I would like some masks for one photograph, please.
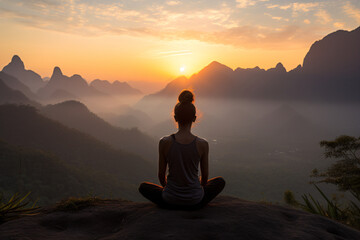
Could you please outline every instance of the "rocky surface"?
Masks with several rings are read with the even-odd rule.
[[[220,197],[203,209],[194,211],[172,210],[161,209],[150,203],[138,203],[115,200],[108,200],[77,211],[56,211],[49,209],[38,215],[20,218],[0,225],[0,239],[240,239],[267,239],[271,240],[282,239],[324,239],[328,240],[335,239],[360,239],[360,232],[326,218],[290,208],[275,205],[251,202],[231,197]]]

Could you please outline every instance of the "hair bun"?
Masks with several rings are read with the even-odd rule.
[[[194,101],[194,97],[193,93],[189,90],[183,90],[180,94],[178,98],[179,102],[182,103],[192,103]]]

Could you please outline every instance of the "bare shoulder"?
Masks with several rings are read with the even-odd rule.
[[[208,148],[209,146],[208,141],[206,139],[199,137],[197,137],[197,142],[198,146],[202,147],[203,148]]]
[[[171,136],[165,136],[161,138],[159,142],[159,150],[160,156],[166,156],[171,146],[173,141]]]
[[[170,136],[165,136],[161,138],[159,142],[159,146],[166,146],[172,143],[172,137]]]

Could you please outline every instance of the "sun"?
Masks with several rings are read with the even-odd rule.
[[[181,73],[184,73],[185,71],[185,66],[181,66],[179,70],[180,70]]]

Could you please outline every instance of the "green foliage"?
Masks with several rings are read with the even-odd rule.
[[[298,203],[295,199],[291,192],[284,192],[284,198],[285,202],[293,206],[299,207],[311,213],[321,215],[343,223],[358,229],[360,229],[360,159],[359,155],[360,147],[360,136],[359,138],[343,135],[332,141],[321,141],[320,146],[325,148],[325,158],[334,158],[338,160],[330,166],[326,171],[321,172],[317,169],[314,169],[311,174],[312,177],[321,178],[320,182],[328,183],[336,185],[342,191],[348,191],[353,195],[355,202],[351,201],[345,206],[340,206],[336,200],[330,200],[316,184],[313,184],[324,200],[325,205],[322,204],[310,194],[305,194],[301,196],[304,203]]]
[[[319,144],[325,148],[325,157],[337,159],[337,161],[330,166],[326,171],[320,172],[316,169],[314,169],[311,176],[313,177],[320,178],[320,182],[330,183],[338,186],[339,190],[343,191],[350,190],[357,194],[360,194],[360,159],[359,155],[360,147],[360,137],[358,138],[344,135],[339,137],[332,141],[323,141]]]
[[[32,206],[28,206],[31,202],[27,199],[30,194],[30,192],[23,196],[22,196],[18,193],[15,194],[7,201],[4,199],[3,194],[0,194],[0,224],[7,221],[23,216],[36,214],[39,208],[40,207],[35,207],[35,202]]]
[[[339,205],[336,200],[330,200],[323,192],[319,187],[315,185],[316,189],[320,193],[322,197],[325,202],[325,205],[321,203],[317,200],[310,194],[306,194],[302,195],[302,198],[304,203],[300,203],[295,200],[286,202],[286,203],[296,207],[302,208],[302,209],[311,213],[316,214],[333,219],[334,220],[341,222],[355,228],[360,229],[360,195],[351,192],[355,199],[355,201],[350,201],[348,205],[344,206]]]
[[[286,204],[288,204],[294,206],[299,206],[299,204],[296,200],[292,191],[288,190],[287,189],[284,193],[284,197],[283,197]]]
[[[302,198],[305,204],[300,204],[301,207],[305,210],[312,213],[321,215],[335,220],[343,222],[347,219],[347,215],[344,210],[341,210],[337,202],[329,199],[317,185],[314,185],[325,201],[327,206],[323,206],[319,201],[315,200],[311,194],[306,195],[306,194],[302,195]]]

